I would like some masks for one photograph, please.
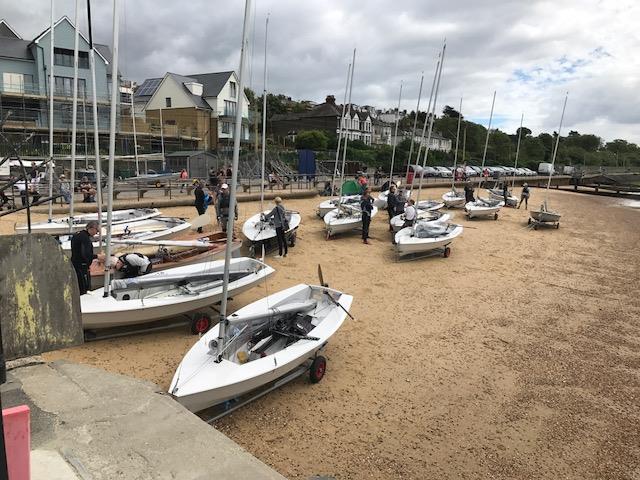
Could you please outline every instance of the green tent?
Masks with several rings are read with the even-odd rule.
[[[353,180],[348,180],[350,181],[345,181],[342,186],[342,195],[354,195],[359,194],[361,193],[361,189],[357,182]]]

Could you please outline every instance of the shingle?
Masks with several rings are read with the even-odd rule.
[[[203,97],[217,97],[229,78],[233,73],[233,71],[229,71],[225,72],[221,72],[198,74],[192,74],[186,76],[192,79],[203,85]]]
[[[3,38],[0,42],[0,57],[11,58],[25,60],[34,60],[33,56],[29,48],[30,42],[28,41],[12,38]]]

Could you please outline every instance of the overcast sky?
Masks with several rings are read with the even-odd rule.
[[[457,107],[463,94],[463,115],[487,125],[493,91],[497,91],[493,124],[510,134],[518,127],[521,113],[525,115],[524,124],[535,132],[557,130],[565,91],[570,92],[563,132],[595,133],[607,141],[621,137],[640,144],[640,111],[638,97],[640,90],[640,8],[634,0],[499,1],[495,0],[443,2],[412,0],[334,0],[312,1],[288,0],[256,0],[251,18],[254,25],[251,88],[261,92],[265,17],[270,11],[268,52],[269,90],[296,98],[322,102],[327,94],[333,94],[342,102],[347,68],[354,46],[357,52],[352,102],[384,108],[395,107],[401,79],[404,83],[402,109],[415,110],[421,71],[425,74],[422,109],[426,106],[438,50],[446,36],[447,50],[437,107],[439,113],[445,104]],[[122,2],[120,71],[127,77],[139,81],[171,72],[185,74],[238,69],[244,1],[203,0],[130,0]],[[49,0],[0,0],[0,13],[25,39],[33,37],[49,24]],[[92,2],[95,41],[111,44],[111,1]],[[56,0],[56,17],[66,14],[73,20],[73,0]],[[81,30],[86,31],[85,8],[81,8]]]

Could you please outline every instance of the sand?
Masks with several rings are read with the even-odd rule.
[[[316,282],[317,263],[322,262],[326,282],[355,296],[352,311],[356,321],[348,320],[327,347],[328,370],[324,380],[313,386],[305,376],[217,422],[216,427],[285,476],[299,480],[322,474],[340,479],[455,478],[640,478],[640,250],[640,210],[622,206],[619,199],[551,191],[549,203],[563,214],[560,229],[531,230],[526,227],[527,211],[503,209],[499,220],[467,220],[456,210],[454,220],[468,227],[452,246],[451,258],[433,257],[411,262],[395,262],[384,213],[372,220],[372,245],[363,245],[356,234],[325,241],[322,223],[313,212],[320,199],[288,201],[285,205],[304,214],[297,245],[286,259],[267,258],[277,271],[267,285],[234,298],[231,309],[298,282]],[[194,340],[183,327],[164,332],[97,342],[45,355],[47,359],[64,358],[147,380],[168,388],[174,369]],[[240,204],[241,220],[257,211],[257,203]],[[165,209],[167,215],[193,216],[194,208]],[[421,198],[437,198],[445,190],[425,190]],[[2,218],[0,228],[7,234],[15,219]],[[537,205],[544,193],[533,189],[531,204]]]

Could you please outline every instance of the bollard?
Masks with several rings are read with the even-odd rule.
[[[9,408],[2,410],[2,415],[4,430],[4,443],[6,451],[8,476],[11,480],[30,480],[30,412],[29,407],[25,405]]]

